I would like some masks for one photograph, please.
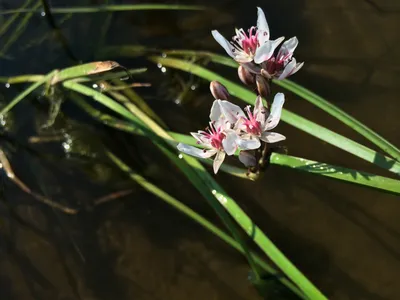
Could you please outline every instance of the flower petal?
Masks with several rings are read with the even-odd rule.
[[[180,142],[177,146],[178,150],[186,154],[197,157],[202,158],[208,158],[214,155],[217,151],[218,150],[212,149],[207,150],[205,149],[201,149],[188,145],[181,143]]]
[[[218,103],[222,100],[215,100],[212,105],[209,116],[210,120],[214,122],[218,120],[222,117],[222,113],[220,103]]]
[[[284,42],[278,52],[277,59],[278,61],[283,60],[289,60],[292,56],[298,44],[298,40],[296,36],[295,36]]]
[[[270,32],[269,28],[265,15],[263,11],[260,7],[257,7],[257,29],[261,32],[258,34],[262,35],[258,37],[260,44],[262,44],[270,38]]]
[[[231,156],[232,155],[236,152],[237,146],[237,141],[239,138],[239,136],[232,130],[230,130],[226,135],[226,136],[222,142],[223,147],[227,155]]]
[[[282,80],[286,78],[291,75],[296,66],[296,61],[294,57],[284,68],[282,73],[279,75],[278,80]]]
[[[246,139],[248,138],[243,139],[243,138],[237,140],[237,145],[243,150],[251,150],[258,149],[261,145],[261,144],[258,137],[253,136],[253,137]]]
[[[285,98],[283,93],[277,93],[275,96],[271,107],[271,111],[269,116],[265,124],[264,131],[270,130],[276,127],[278,124],[280,120],[283,105],[285,101]]]
[[[259,64],[269,59],[273,54],[275,50],[284,39],[284,37],[281,37],[275,40],[269,40],[267,41],[259,47],[257,49],[255,53],[254,60],[255,64]]]
[[[257,96],[254,108],[253,113],[255,117],[258,122],[263,125],[265,122],[267,110],[263,103],[262,98],[261,96]]]
[[[240,161],[247,167],[249,167],[256,166],[257,162],[256,163],[256,159],[254,155],[247,151],[240,151],[239,158]]]
[[[228,55],[232,57],[233,58],[235,57],[234,53],[234,49],[235,49],[229,42],[229,41],[224,38],[217,30],[214,30],[211,32],[215,40],[224,48]]]
[[[213,169],[215,174],[217,173],[225,158],[225,152],[223,151],[218,151],[214,160],[213,165]]]
[[[221,113],[226,119],[226,120],[232,124],[235,124],[240,117],[245,117],[245,115],[242,109],[238,106],[228,101],[224,100],[219,100],[220,109]],[[211,114],[210,117],[211,119]]]
[[[286,137],[278,133],[272,132],[263,132],[260,138],[263,141],[267,143],[275,143],[286,139]]]

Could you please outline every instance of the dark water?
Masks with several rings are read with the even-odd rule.
[[[109,164],[102,151],[104,145],[111,148],[136,170],[158,185],[218,224],[213,212],[184,178],[148,141],[109,129],[91,120],[65,98],[62,114],[51,129],[40,129],[47,116],[46,102],[37,94],[14,109],[0,144],[8,156],[17,175],[35,191],[57,202],[78,209],[78,213],[71,216],[37,202],[2,175],[0,211],[0,287],[2,299],[100,299],[260,299],[247,280],[249,270],[243,257],[191,221],[133,183]],[[53,69],[99,59],[115,60],[128,67],[148,67],[150,71],[137,78],[141,82],[151,82],[152,88],[136,89],[173,130],[187,132],[204,126],[211,100],[206,82],[169,69],[164,73],[143,58],[130,59],[101,54],[103,47],[133,44],[157,48],[194,49],[223,52],[209,34],[211,29],[218,29],[228,36],[234,27],[248,27],[255,23],[257,5],[266,12],[273,37],[297,35],[300,41],[295,57],[307,64],[292,79],[327,98],[396,144],[400,144],[399,108],[400,74],[399,5],[397,1],[336,0],[327,2],[311,0],[288,1],[181,1],[185,4],[205,4],[215,8],[208,12],[136,12],[114,13],[111,19],[105,14],[82,14],[67,18],[58,14],[56,18],[68,43],[63,45],[50,30],[47,19],[36,13],[20,37],[0,59],[0,76],[47,72]],[[216,178],[262,229],[307,276],[331,299],[361,299],[365,300],[400,299],[398,280],[400,273],[400,197],[272,166],[257,183],[242,181],[222,173]],[[380,174],[384,172],[342,151],[305,134],[285,124],[279,124],[279,131],[287,137],[286,145],[290,154]],[[287,108],[368,146],[374,148],[370,143],[320,110],[287,92]],[[0,86],[0,100],[8,102],[22,89],[22,85]],[[113,192],[128,190],[130,194],[97,206],[95,201]],[[103,1],[55,1],[51,5],[97,5]],[[0,0],[0,9],[19,7],[23,1]],[[51,142],[29,143],[30,137],[49,136],[59,140]],[[218,71],[235,80],[236,74],[230,69],[215,67]],[[0,47],[4,46],[10,35],[0,36]],[[71,145],[70,151],[65,152],[62,143]],[[111,22],[107,32],[103,30],[105,22]]]

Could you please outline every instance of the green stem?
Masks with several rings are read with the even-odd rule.
[[[19,16],[21,14],[17,13],[15,14],[14,14],[9,18],[7,20],[0,28],[0,37],[3,35]],[[31,4],[32,1],[33,3],[33,0],[27,0],[23,5],[21,8],[24,9]]]
[[[13,33],[7,41],[3,46],[0,51],[0,55],[5,55],[6,53],[9,49],[18,39],[23,32],[32,16],[34,16],[32,12],[25,15],[16,28],[13,32]],[[40,7],[40,2],[39,2],[35,4],[34,9],[36,9]]]
[[[133,4],[131,5],[128,4],[124,5],[113,5],[91,6],[67,7],[52,7],[50,11],[54,14],[64,14],[71,13],[75,14],[80,13],[93,13],[106,12],[127,11],[150,10],[203,10],[206,8],[204,6],[184,5],[160,4]],[[31,9],[22,8],[16,9],[4,10],[0,12],[0,15],[4,15],[20,13],[30,13],[41,12],[37,9]]]
[[[4,115],[5,114],[32,92],[36,89],[43,84],[48,81],[55,75],[56,71],[53,71],[45,76],[40,80],[32,84],[26,89],[23,92],[18,95],[0,111],[0,115]]]

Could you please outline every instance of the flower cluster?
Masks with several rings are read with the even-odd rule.
[[[286,136],[270,131],[278,125],[285,98],[282,93],[276,94],[269,110],[263,103],[263,97],[268,99],[271,94],[271,85],[272,79],[282,80],[295,73],[302,67],[304,63],[297,63],[293,53],[298,44],[297,38],[293,37],[284,42],[284,36],[271,41],[269,29],[264,13],[261,8],[257,8],[258,12],[257,27],[252,27],[246,32],[242,29],[236,30],[236,34],[231,41],[226,40],[218,31],[213,30],[212,34],[215,39],[235,61],[239,63],[238,74],[241,81],[247,85],[255,87],[258,92],[254,107],[248,106],[243,110],[238,106],[228,101],[229,93],[223,85],[216,81],[211,82],[210,86],[211,92],[215,99],[211,109],[209,127],[204,130],[191,133],[202,149],[181,143],[176,147],[184,153],[201,158],[210,158],[215,156],[213,166],[214,172],[217,173],[226,156],[230,156],[239,151],[239,160],[247,167],[256,167],[250,169],[257,171],[261,169],[265,162],[266,145],[284,140]],[[275,55],[276,50],[282,42],[281,46]]]
[[[269,143],[273,143],[281,141],[285,139],[283,135],[269,131],[276,127],[279,122],[284,101],[284,96],[281,92],[275,96],[270,113],[264,105],[261,96],[257,97],[253,110],[248,106],[243,110],[238,106],[226,100],[215,99],[211,109],[209,126],[205,131],[192,132],[191,134],[197,141],[198,145],[204,147],[204,149],[200,149],[196,147],[180,143],[177,147],[180,151],[190,155],[202,158],[209,158],[215,155],[213,166],[214,172],[217,173],[226,155],[230,156],[240,149],[239,159],[245,166],[250,167],[256,165],[256,157],[249,151],[260,148],[262,142]]]
[[[258,7],[258,12],[257,27],[252,26],[246,33],[243,29],[236,30],[236,34],[231,41],[226,40],[217,30],[213,30],[212,34],[215,39],[225,50],[228,54],[244,68],[243,71],[248,72],[254,76],[258,74],[261,75],[269,80],[274,79],[282,80],[295,73],[303,66],[303,63],[297,63],[293,55],[298,43],[297,37],[293,37],[284,42],[285,37],[280,37],[275,40],[270,40],[270,34],[269,27],[262,9]],[[283,42],[277,53],[275,54],[277,47]]]

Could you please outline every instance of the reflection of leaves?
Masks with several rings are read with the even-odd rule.
[[[63,101],[63,96],[61,92],[55,87],[50,87],[50,93],[46,96],[49,100],[49,109],[48,118],[46,122],[43,126],[43,128],[47,128],[52,126],[54,123],[60,111],[61,105]]]

